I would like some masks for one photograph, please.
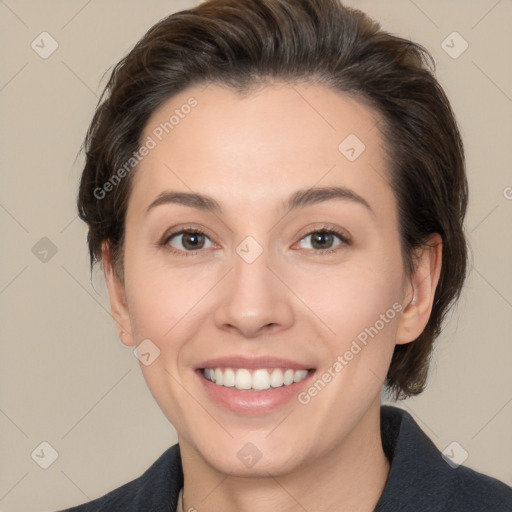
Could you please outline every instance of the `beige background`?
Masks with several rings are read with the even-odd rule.
[[[138,476],[176,439],[174,431],[152,399],[131,350],[119,343],[110,314],[101,272],[96,271],[90,283],[84,226],[75,216],[75,197],[82,157],[74,161],[106,78],[103,74],[124,55],[152,24],[173,11],[194,6],[197,0],[155,0],[143,2],[113,0],[45,1],[0,0],[0,91],[1,149],[0,228],[2,233],[0,282],[1,334],[0,383],[0,511],[40,511],[61,508],[92,499]],[[440,339],[427,392],[400,405],[410,411],[441,450],[456,440],[469,454],[465,464],[512,484],[512,236],[512,164],[511,151],[512,77],[510,65],[512,6],[511,0],[433,0],[353,1],[348,2],[379,19],[387,29],[418,41],[431,50],[438,64],[438,76],[452,101],[465,138],[471,196],[467,224],[474,262],[462,299]],[[30,45],[45,30],[60,46],[47,60],[40,57]],[[455,30],[470,44],[467,50],[455,60],[440,45]],[[59,455],[47,470],[36,464],[42,441],[47,441]],[[42,238],[49,238],[58,252],[41,262],[49,243]],[[455,39],[453,52],[461,48],[461,39]]]

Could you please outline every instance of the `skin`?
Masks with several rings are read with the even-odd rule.
[[[387,179],[389,173],[376,113],[348,96],[315,84],[293,85],[277,83],[255,89],[243,96],[222,85],[195,86],[170,99],[151,115],[141,140],[193,95],[199,103],[140,163],[134,175],[127,211],[123,280],[116,273],[107,243],[103,247],[103,262],[113,315],[125,344],[131,346],[149,338],[161,352],[150,366],[140,365],[148,386],[160,407],[178,433],[184,468],[184,510],[212,511],[305,510],[371,511],[376,505],[390,469],[380,439],[380,396],[395,344],[414,342],[428,322],[441,265],[441,239],[436,233],[431,236],[432,247],[418,253],[418,265],[413,275],[406,276],[400,250],[396,201]],[[372,325],[395,303],[403,308],[307,405],[293,399],[268,415],[246,416],[223,409],[208,397],[193,369],[204,359],[232,355],[271,355],[309,364],[321,375],[344,353],[362,330]],[[336,198],[287,213],[280,204],[297,190],[325,186],[347,187],[364,198],[373,211],[354,201]],[[223,212],[217,214],[178,204],[163,204],[145,212],[160,193],[167,190],[208,194],[222,204]],[[203,248],[186,257],[187,242],[181,234],[159,246],[164,234],[195,227],[207,232]],[[348,246],[336,237],[315,249],[307,232],[327,226],[340,229],[352,239]],[[349,134],[355,134],[367,147],[352,163],[337,148]],[[263,248],[263,253],[249,265],[235,249],[249,235]],[[248,469],[236,454],[249,441],[263,454],[260,460]],[[335,252],[319,255],[323,246]]]

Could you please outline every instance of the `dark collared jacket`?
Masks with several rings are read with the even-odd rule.
[[[443,458],[441,453],[406,411],[390,406],[381,406],[381,431],[384,450],[390,462],[390,471],[385,487],[374,512],[512,512],[512,488],[497,480],[462,466],[453,467]],[[100,498],[62,512],[176,512],[179,492],[183,485],[183,474],[179,447],[177,443],[163,453],[140,477],[114,490]]]

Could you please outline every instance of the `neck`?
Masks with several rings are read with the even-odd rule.
[[[323,511],[334,510],[342,512],[369,512],[373,511],[384,488],[389,471],[389,463],[383,451],[380,432],[380,399],[367,412],[347,437],[337,446],[326,454],[301,465],[291,472],[274,476],[252,478],[232,476],[219,472],[206,463],[188,443],[180,441],[185,481],[183,511],[198,510],[204,512],[222,510],[226,512],[284,511],[309,510]]]

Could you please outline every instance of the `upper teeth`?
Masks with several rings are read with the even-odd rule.
[[[271,369],[261,369],[251,370],[240,368],[236,370],[229,368],[205,368],[203,371],[205,378],[219,385],[230,387],[234,387],[240,390],[247,390],[251,389],[260,390],[267,390],[271,387],[279,387],[303,380],[308,375],[308,370],[299,370],[287,369],[283,370],[279,368]]]

